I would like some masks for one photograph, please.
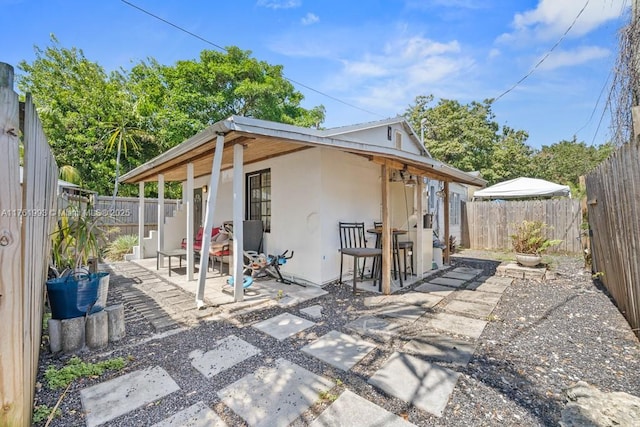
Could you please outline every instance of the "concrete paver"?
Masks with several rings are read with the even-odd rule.
[[[495,306],[499,301],[502,294],[487,292],[467,290],[463,290],[456,292],[454,298],[461,300],[469,301],[474,302],[479,302]]]
[[[100,383],[80,391],[82,405],[86,413],[86,421],[87,427],[92,427],[100,425],[163,397],[180,389],[178,385],[164,369],[156,366],[147,369],[136,371],[108,381]]]
[[[451,270],[459,273],[463,273],[477,275],[481,274],[484,270],[467,267],[458,267]]]
[[[420,306],[408,305],[405,303],[397,302],[393,302],[384,305],[374,310],[375,315],[379,316],[388,317],[403,321],[412,322],[416,320],[426,313],[427,309]]]
[[[441,416],[446,406],[460,374],[450,369],[442,367],[404,353],[395,352],[383,366],[370,378],[368,382],[389,394],[437,416]]]
[[[371,402],[346,389],[336,401],[335,401],[316,418],[310,425],[310,427],[331,427],[342,426],[375,427],[383,426],[388,427],[409,427],[415,425]]]
[[[502,277],[494,277],[490,277],[483,281],[474,282],[473,286],[467,286],[466,290],[467,289],[481,291],[483,292],[502,293],[512,284],[513,280],[512,278]]]
[[[333,386],[333,381],[315,374],[287,360],[281,358],[276,360],[275,366],[270,368],[262,367],[219,391],[218,396],[223,402],[251,426],[256,427],[287,426],[318,400],[321,392],[328,390]]]
[[[337,331],[333,330],[328,333],[317,340],[301,348],[303,352],[319,359],[339,369],[346,371],[350,369],[366,356],[369,352],[375,348],[375,345],[361,339]]]
[[[447,313],[437,313],[432,318],[427,321],[427,326],[450,333],[465,336],[476,339],[479,338],[487,323],[486,321]]]
[[[300,312],[301,313],[315,320],[321,319],[322,317],[322,309],[323,309],[322,305],[316,304],[299,310]]]
[[[258,323],[254,324],[253,327],[281,341],[299,332],[315,325],[315,323],[291,314],[289,313],[282,313],[280,315],[270,318]]]
[[[412,340],[403,346],[402,351],[407,353],[418,354],[434,360],[441,361],[458,365],[463,366],[467,364],[473,355],[476,346],[471,342],[436,333],[427,333]]]
[[[385,342],[390,340],[395,337],[400,336],[402,325],[387,319],[380,318],[375,316],[366,315],[344,325],[345,328],[352,330],[361,335],[364,335]]]
[[[210,378],[246,359],[260,353],[260,349],[233,335],[227,337],[217,341],[215,345],[211,350],[204,352],[201,350],[194,350],[189,355],[193,367],[206,377]]]
[[[439,277],[429,281],[429,283],[442,285],[456,288],[460,288],[466,281],[467,280],[456,279],[443,277]]]
[[[492,312],[496,305],[483,303],[479,301],[451,300],[445,307],[445,311],[450,312],[462,314],[482,319],[486,319],[488,315]]]
[[[152,426],[153,427],[174,427],[178,426],[183,427],[227,427],[227,425],[212,409],[207,406],[204,402],[200,401],[195,404]]]
[[[446,297],[455,290],[450,287],[436,284],[432,283],[425,283],[415,288],[415,291],[427,293],[438,296]]]
[[[442,277],[455,279],[467,281],[474,279],[477,275],[472,273],[464,273],[453,271],[452,271],[443,275]]]

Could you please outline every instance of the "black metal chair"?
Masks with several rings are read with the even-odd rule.
[[[339,283],[343,283],[342,278],[344,259],[345,254],[354,258],[353,277],[353,292],[356,293],[356,281],[359,274],[362,281],[364,274],[364,269],[367,258],[381,259],[382,251],[380,248],[367,248],[366,245],[364,222],[339,222],[340,246],[341,259],[340,266],[340,274]],[[375,287],[376,281],[381,285],[381,281],[380,276],[376,274],[378,272],[373,270],[372,274]],[[361,270],[359,267],[359,258],[364,258]],[[361,272],[358,274],[358,269]]]

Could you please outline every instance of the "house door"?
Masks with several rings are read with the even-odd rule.
[[[194,236],[198,230],[202,225],[203,211],[203,195],[202,188],[195,188],[194,191],[194,198],[193,196],[194,204]]]

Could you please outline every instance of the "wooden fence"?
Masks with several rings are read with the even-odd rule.
[[[111,240],[120,235],[138,235],[139,203],[139,199],[135,197],[117,197],[114,205],[111,196],[96,196],[94,208],[98,211],[105,214],[103,223],[104,227],[110,230],[109,237]],[[147,236],[151,230],[157,230],[157,214],[158,208],[157,199],[153,198],[145,198],[144,222],[145,226],[145,236]],[[180,200],[166,199],[164,203],[165,217],[173,217],[181,202]]]
[[[640,338],[640,144],[636,141],[624,145],[586,177],[588,219],[591,236],[592,270],[600,276],[603,283],[616,302],[619,309],[626,318],[636,334]]]
[[[13,90],[13,67],[0,62],[0,184],[0,280],[0,324],[2,328],[0,339],[0,426],[22,426],[31,424],[33,396],[38,365],[44,302],[45,284],[51,246],[50,237],[53,228],[56,209],[58,168],[51,152],[30,96],[27,95],[22,118],[17,94]],[[24,154],[22,186],[20,180],[19,134],[21,130],[23,135]]]
[[[550,252],[577,253],[582,252],[581,235],[581,213],[579,201],[571,199],[551,199],[549,200],[510,201],[476,201],[463,204],[462,227],[462,246],[474,249],[503,250],[511,250],[512,246],[510,237],[515,231],[515,227],[524,220],[540,220],[550,226],[548,238],[562,240],[561,244],[550,249]]]

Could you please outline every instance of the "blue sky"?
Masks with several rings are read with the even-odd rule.
[[[560,39],[585,7],[564,39],[529,77],[495,102],[493,109],[498,123],[530,132],[529,145],[537,147],[576,137],[590,145],[608,141],[610,113],[604,110],[609,88],[607,83],[616,60],[618,30],[627,18],[631,0],[263,0],[205,1],[130,0],[136,5],[221,46],[235,45],[252,52],[257,59],[284,66],[284,76],[345,102],[341,103],[304,87],[297,87],[305,96],[304,107],[322,104],[327,108],[325,126],[331,127],[371,121],[402,114],[419,94],[467,102],[498,97],[531,71]],[[179,59],[195,59],[201,50],[216,48],[149,16],[119,0],[84,1],[66,0],[1,0],[3,29],[12,26],[16,30],[0,37],[0,61],[16,66],[20,60],[34,60],[34,46],[47,47],[50,34],[55,34],[62,46],[82,48],[86,57],[108,69],[126,68],[150,56],[169,66]]]

